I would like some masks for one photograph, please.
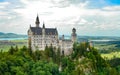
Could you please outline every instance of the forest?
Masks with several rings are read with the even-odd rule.
[[[17,45],[16,47],[11,46],[11,48],[6,52],[5,52],[1,50],[0,55],[0,75],[120,75],[120,58],[118,58],[114,57],[114,58],[109,60],[106,58],[102,58],[100,54],[97,49],[91,46],[90,45],[88,42],[85,42],[81,43],[74,43],[73,46],[73,52],[69,55],[66,56],[63,51],[61,54],[60,48],[55,48],[51,45],[50,47],[46,46],[45,49],[46,50],[40,50],[32,51],[31,48],[26,48],[28,47],[24,46],[21,48],[20,49]]]

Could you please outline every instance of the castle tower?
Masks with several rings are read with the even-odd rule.
[[[45,23],[43,22],[42,34],[43,35],[45,35]]]
[[[76,42],[77,38],[76,29],[74,27],[72,30],[71,39],[73,43]]]
[[[45,44],[45,39],[46,41],[45,36],[45,23],[43,22],[42,34],[42,44],[43,44],[42,48],[46,48],[45,47],[46,45]],[[44,50],[45,49],[43,49],[43,50]]]
[[[39,24],[40,24],[38,15],[37,15],[35,23],[37,28],[38,26],[39,28]]]
[[[64,40],[64,35],[62,35],[62,40]]]
[[[30,50],[31,48],[31,38],[32,34],[30,30],[31,28],[31,23],[28,31],[28,46]]]
[[[45,30],[45,23],[43,21],[43,27]]]
[[[43,22],[42,34],[42,37],[45,38],[45,23]]]

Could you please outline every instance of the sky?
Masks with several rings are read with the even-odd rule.
[[[61,34],[67,35],[71,35],[72,31],[72,28],[76,28],[77,34],[77,35],[96,36],[120,36],[120,0],[0,0],[0,32],[11,33],[23,34],[27,34],[27,30],[29,29],[30,23],[34,28],[35,24],[35,21],[37,14],[39,15],[40,25],[41,28],[43,26],[43,22],[45,23],[45,27],[48,28],[57,28],[58,30],[59,35],[63,35]]]

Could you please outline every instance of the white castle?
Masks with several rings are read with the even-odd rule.
[[[77,34],[76,35],[76,30],[74,27],[72,30],[71,39],[64,39],[64,34],[60,40],[58,33],[58,32],[56,28],[46,28],[44,23],[43,22],[43,27],[38,26],[40,25],[39,18],[37,15],[35,23],[36,25],[36,27],[31,27],[31,24],[30,27],[28,30],[28,44],[29,46],[33,51],[38,50],[44,50],[46,46],[51,46],[52,44],[53,47],[60,48],[62,54],[63,53],[66,55],[70,54],[72,51],[73,44],[76,40]]]

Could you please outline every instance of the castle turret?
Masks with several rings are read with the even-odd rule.
[[[43,27],[45,30],[45,23],[43,21]]]
[[[37,28],[38,26],[39,28],[39,24],[40,24],[38,15],[37,15],[35,23]]]
[[[42,38],[43,48],[45,48],[45,43],[46,45],[45,40],[46,40],[45,37],[45,24],[43,22],[42,34]]]
[[[43,39],[45,36],[45,23],[43,23],[42,33]]]
[[[31,39],[32,33],[30,29],[31,29],[31,23],[28,31],[28,46],[30,50],[31,48]]]
[[[76,29],[74,27],[72,30],[71,38],[72,42],[76,42],[77,38]]]
[[[62,35],[62,40],[64,40],[64,35]]]

